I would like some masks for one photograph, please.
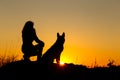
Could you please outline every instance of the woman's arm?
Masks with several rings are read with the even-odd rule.
[[[35,41],[43,46],[44,46],[44,42],[37,37],[35,29],[34,30],[34,37]]]

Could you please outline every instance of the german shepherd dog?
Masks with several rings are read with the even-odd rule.
[[[55,58],[58,65],[60,62],[60,58],[61,52],[62,52],[64,48],[63,45],[65,41],[65,35],[64,31],[62,35],[61,36],[58,32],[57,35],[57,39],[55,43],[44,53],[41,59],[41,62],[47,64],[53,63],[53,62]]]

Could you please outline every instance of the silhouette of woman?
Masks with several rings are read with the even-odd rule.
[[[42,41],[37,37],[35,29],[33,28],[34,24],[32,21],[27,21],[24,26],[22,32],[22,40],[23,42],[22,47],[22,51],[24,55],[23,56],[24,60],[26,61],[30,61],[30,59],[28,59],[32,56],[37,56],[37,61],[39,61],[41,59],[43,47],[44,47],[44,42]],[[34,41],[38,44],[35,45],[34,46],[32,42]]]

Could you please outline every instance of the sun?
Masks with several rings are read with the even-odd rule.
[[[60,66],[64,66],[66,64],[64,62],[60,62]]]

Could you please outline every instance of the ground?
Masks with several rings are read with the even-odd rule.
[[[28,79],[32,80],[30,79],[37,80],[120,80],[120,75],[119,77],[120,72],[120,68],[119,66],[107,67],[101,67],[91,68],[87,68],[87,67],[82,65],[66,64],[63,66],[58,65],[54,63],[52,64],[43,64],[42,62],[42,64],[38,62],[25,62],[21,60],[22,61],[17,61],[7,64],[4,66],[0,68],[0,80],[18,80],[18,79],[22,80],[26,79],[28,80]]]

